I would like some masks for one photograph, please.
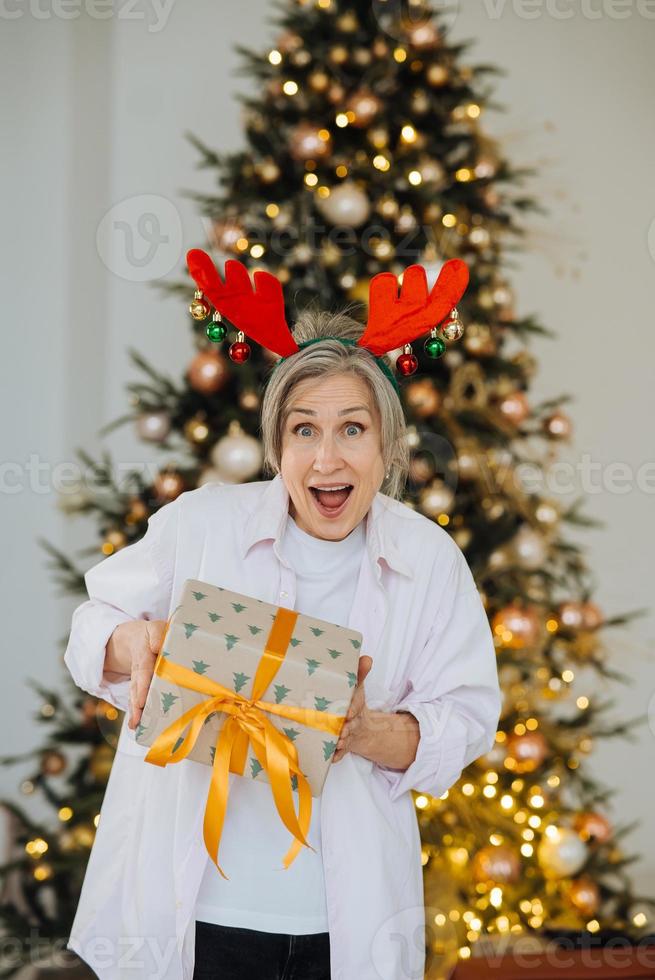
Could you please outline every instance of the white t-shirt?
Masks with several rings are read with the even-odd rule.
[[[316,852],[303,847],[287,870],[282,866],[282,858],[293,841],[277,812],[268,782],[260,783],[245,777],[233,780],[219,848],[219,863],[231,880],[225,881],[209,857],[196,901],[195,920],[270,932],[299,935],[329,931],[321,851],[320,798],[313,798],[310,827],[307,837]],[[289,515],[281,546],[282,555],[296,574],[296,611],[340,625],[347,626],[365,547],[365,518],[342,542],[319,539],[301,530]],[[293,791],[297,811],[298,793]]]

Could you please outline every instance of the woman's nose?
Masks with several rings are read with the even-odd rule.
[[[338,445],[335,439],[330,436],[324,436],[320,441],[316,451],[314,466],[318,468],[322,467],[331,469],[340,464],[342,460]]]

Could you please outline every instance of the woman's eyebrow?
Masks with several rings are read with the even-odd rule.
[[[365,411],[371,414],[369,408],[364,405],[358,405],[342,410],[337,415],[341,416],[358,411]],[[301,407],[292,407],[288,413],[289,415],[295,413],[295,412],[313,416],[317,415],[316,411]]]

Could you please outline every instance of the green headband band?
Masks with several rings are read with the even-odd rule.
[[[391,383],[398,394],[400,394],[400,390],[396,378],[388,365],[383,358],[371,354],[379,367]],[[297,346],[301,349],[315,343],[330,339],[337,340],[341,343],[348,346],[357,346],[357,341],[349,338],[331,337],[319,337],[300,342]],[[285,361],[289,355],[279,360],[274,366],[273,371],[284,359]],[[363,350],[367,348],[362,347]]]

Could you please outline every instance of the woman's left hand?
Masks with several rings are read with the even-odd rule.
[[[357,681],[354,694],[346,716],[332,761],[337,762],[349,751],[360,755],[365,751],[373,728],[372,721],[373,712],[366,706],[364,687],[364,681],[372,666],[373,660],[369,655],[362,655],[359,659]]]

